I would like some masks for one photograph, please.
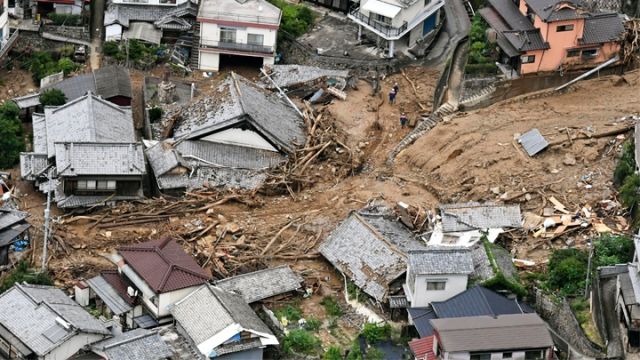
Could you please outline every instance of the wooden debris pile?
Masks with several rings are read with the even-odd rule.
[[[637,63],[640,58],[640,19],[631,19],[625,23],[625,27],[626,31],[623,44],[624,44],[624,63],[626,64],[635,62]]]
[[[303,188],[312,184],[319,179],[333,178],[336,182],[345,177],[353,175],[360,166],[362,161],[359,155],[346,144],[347,135],[337,126],[334,118],[328,109],[324,107],[316,112],[309,103],[305,102],[304,118],[307,129],[307,136],[304,147],[297,149],[294,153],[290,154],[287,163],[270,173],[262,189],[266,193],[288,193],[292,196]]]

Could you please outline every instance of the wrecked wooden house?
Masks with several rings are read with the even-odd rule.
[[[91,351],[99,357],[96,359],[107,360],[128,360],[133,359],[156,360],[175,359],[173,351],[163,340],[158,333],[145,329],[135,329],[91,345]],[[85,355],[86,360],[93,360],[89,355]]]
[[[192,257],[188,254],[173,240],[166,238],[133,245],[120,247],[110,258],[118,267],[118,271],[107,271],[85,282],[90,289],[75,288],[87,305],[92,301],[99,305],[103,313],[108,316],[116,315],[120,317],[122,328],[148,328],[172,321],[169,310],[172,306],[211,279],[211,274],[199,266]]]
[[[259,360],[263,359],[263,352],[266,347],[271,345],[276,346],[280,343],[268,327],[244,300],[242,296],[222,289],[207,283],[177,303],[170,309],[175,320],[178,333],[184,337],[200,353],[198,358],[205,359],[213,358],[222,359],[246,359]]]
[[[412,250],[426,250],[426,245],[396,219],[395,215],[388,209],[383,207],[373,207],[356,212],[351,212],[347,218],[335,229],[319,247],[320,253],[342,274],[348,278],[365,293],[380,303],[386,303],[391,295],[401,294],[407,267],[407,253]]]
[[[171,136],[156,143],[146,150],[147,157],[153,171],[157,186],[161,192],[178,192],[203,187],[233,187],[251,189],[259,187],[265,181],[268,171],[286,162],[289,155],[305,142],[302,118],[298,112],[281,98],[258,88],[247,80],[237,75],[233,75],[224,81],[213,95],[184,108],[170,118],[164,129],[172,130],[163,135]]]
[[[440,245],[471,246],[476,243],[482,238],[483,232],[487,232],[487,239],[492,243],[505,229],[522,228],[522,217],[519,205],[507,205],[501,204],[468,202],[470,203],[448,204],[438,206],[441,221],[435,225],[433,230],[430,235],[428,242],[429,245]]]
[[[59,107],[46,107],[43,114],[33,114],[33,152],[20,154],[20,166],[22,179],[34,181],[42,192],[53,191],[58,208],[86,207],[114,202],[120,200],[135,200],[143,198],[143,177],[146,171],[142,145],[136,139],[130,107],[121,107],[90,93]]]
[[[303,281],[302,277],[294,272],[288,265],[283,265],[277,267],[260,270],[223,279],[215,282],[215,285],[223,290],[239,294],[249,304],[287,294],[296,292],[300,288]]]
[[[350,74],[348,70],[340,70],[328,69],[312,66],[292,64],[285,65],[268,65],[264,67],[266,75],[263,76],[262,81],[263,85],[268,89],[275,89],[280,88],[286,91],[288,96],[296,96],[308,100],[312,103],[320,102],[325,99],[332,99],[333,97],[327,89],[332,88],[342,91],[347,87],[350,79]]]
[[[29,230],[31,226],[26,220],[27,216],[27,213],[16,211],[0,209],[0,267],[10,265],[10,250],[21,251],[30,246],[30,237]]]

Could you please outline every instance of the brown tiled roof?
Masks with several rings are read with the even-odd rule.
[[[206,283],[211,277],[210,273],[202,268],[173,240],[166,238],[151,241],[135,245],[122,247],[118,249],[119,254],[123,257],[126,262],[137,274],[143,278],[152,289],[158,293],[163,293]]]
[[[129,285],[125,279],[119,274],[117,270],[106,270],[101,272],[101,275],[109,285],[111,285],[121,298],[129,304],[129,305],[133,305],[136,299],[128,295],[127,289]]]

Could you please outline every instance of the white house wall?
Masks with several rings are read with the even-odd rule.
[[[511,352],[512,356],[510,360],[525,360],[525,351],[513,351],[505,350],[507,351],[493,352],[491,354],[491,360],[503,360],[503,356],[504,352]],[[470,360],[470,352],[445,352],[442,360]],[[546,351],[544,357],[546,360]]]
[[[65,360],[69,358],[75,354],[81,349],[87,345],[97,342],[103,339],[106,335],[93,334],[81,333],[74,336],[63,343],[58,347],[54,349],[48,354],[44,358],[44,360]]]
[[[159,317],[162,317],[170,315],[170,307],[176,303],[184,298],[200,286],[195,286],[191,287],[177,290],[160,294],[159,299]]]
[[[236,42],[238,43],[247,44],[247,34],[254,34],[263,35],[264,39],[263,45],[273,47],[275,48],[277,35],[277,31],[274,29],[240,26],[223,26],[226,28],[236,28]],[[202,22],[200,28],[200,44],[203,46],[217,46],[220,39],[220,27],[214,23]]]
[[[238,128],[231,128],[220,132],[215,133],[201,139],[203,140],[218,143],[237,145],[270,151],[277,152],[275,148],[258,133],[249,129],[245,130]]]
[[[123,0],[112,0],[112,2],[117,4],[138,5],[155,5],[160,6],[173,7],[186,2],[187,0],[177,0],[175,4],[170,4],[162,3],[158,0],[141,0],[133,2],[134,1],[128,0],[129,1]]]
[[[121,40],[123,28],[120,24],[110,24],[112,25],[105,26],[105,38],[108,42],[109,41]]]
[[[412,297],[412,307],[427,307],[431,302],[438,301],[444,301],[466,290],[468,281],[468,275],[416,275],[415,286],[414,292]],[[427,290],[427,280],[432,281],[446,281],[445,290]]]
[[[2,29],[2,38],[0,39],[2,47],[5,44],[9,37],[8,15],[8,0],[4,0],[3,2],[5,11],[0,15],[0,29]]]

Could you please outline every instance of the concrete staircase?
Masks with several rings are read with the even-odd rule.
[[[193,37],[191,50],[190,67],[194,70],[199,69],[199,55],[200,33],[200,22],[195,22],[193,26]]]
[[[480,90],[461,99],[460,104],[464,108],[473,106],[477,104],[481,101],[486,99],[496,91],[496,88],[494,84],[492,84],[486,87],[485,87]]]

